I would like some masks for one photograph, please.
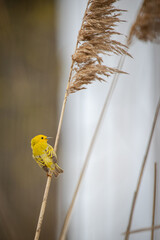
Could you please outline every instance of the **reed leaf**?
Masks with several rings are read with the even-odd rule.
[[[144,0],[144,1],[134,24],[132,25],[129,36],[128,40],[128,44],[131,44],[132,41],[134,36],[136,36],[139,40],[148,41],[159,43],[160,43],[160,0]]]
[[[72,56],[72,62],[73,66],[70,80],[68,90],[68,94],[73,93],[79,90],[85,89],[87,84],[91,84],[94,80],[103,81],[108,77],[115,73],[125,73],[117,69],[109,67],[103,64],[103,60],[102,57],[104,53],[108,55],[113,54],[121,55],[125,54],[129,55],[127,52],[127,47],[123,44],[113,39],[114,35],[120,35],[120,32],[115,31],[115,27],[119,22],[123,22],[119,18],[123,10],[115,8],[113,5],[117,0],[89,0],[87,7],[77,39],[77,44],[75,52]]]

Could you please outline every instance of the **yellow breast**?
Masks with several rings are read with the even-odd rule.
[[[33,148],[33,155],[36,156],[41,155],[45,153],[45,149],[47,148],[47,142],[40,142],[36,144],[35,145]]]

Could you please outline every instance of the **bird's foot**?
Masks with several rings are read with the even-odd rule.
[[[47,173],[47,177],[51,177],[53,176],[49,173]]]

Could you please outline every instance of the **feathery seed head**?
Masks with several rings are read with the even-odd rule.
[[[160,43],[160,0],[151,0],[153,1],[148,0],[144,0],[142,5],[137,16],[136,20],[132,26],[130,32],[128,39],[128,45],[130,45],[132,43],[133,39],[134,36],[143,41],[149,41],[157,43]]]
[[[48,141],[48,137],[44,135],[38,135],[34,137],[31,141],[31,147],[33,150],[34,145],[40,142],[47,142]]]
[[[101,81],[105,81],[107,76],[108,77],[113,74],[118,73],[125,73],[118,69],[107,66],[103,64],[103,60],[102,55],[106,54],[110,55],[111,53],[119,55],[131,55],[127,52],[128,48],[125,45],[118,41],[114,40],[114,36],[121,34],[114,29],[117,24],[124,21],[119,18],[124,10],[118,9],[113,5],[118,1],[116,0],[88,0],[87,6],[82,22],[81,28],[78,35],[76,49],[72,57],[72,66],[69,81],[68,94],[73,93],[86,88],[86,85],[90,84],[96,80]]]

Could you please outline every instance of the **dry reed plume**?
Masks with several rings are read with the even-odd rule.
[[[128,40],[128,44],[130,44],[132,42],[133,36],[135,36],[139,39],[145,41],[157,42],[158,44],[160,41],[160,0],[144,0],[144,1],[134,24],[132,25],[129,36]]]
[[[72,57],[73,68],[69,86],[68,93],[73,93],[81,89],[85,89],[84,85],[91,84],[94,80],[103,81],[106,79],[104,78],[118,72],[123,73],[120,70],[106,66],[103,63],[102,54],[109,54],[111,53],[123,55],[123,54],[127,54],[125,45],[119,42],[112,39],[113,35],[117,35],[121,34],[114,29],[117,24],[122,21],[119,18],[121,14],[122,10],[116,9],[113,5],[117,0],[89,0],[87,8],[83,19],[81,28],[78,35],[77,42],[77,46],[75,52]]]

